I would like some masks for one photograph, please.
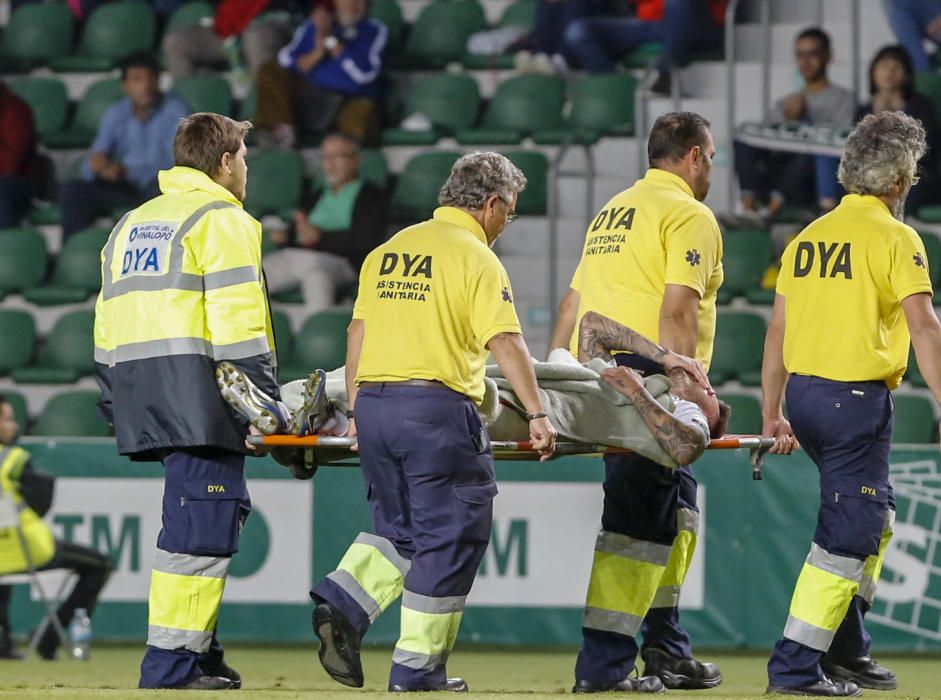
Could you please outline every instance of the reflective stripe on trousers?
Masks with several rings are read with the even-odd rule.
[[[690,568],[698,537],[700,515],[697,511],[687,508],[678,508],[677,513],[677,535],[672,546],[669,560],[650,608],[673,608],[679,605],[681,589]]]
[[[454,645],[463,613],[466,596],[456,596],[436,597],[422,595],[404,590],[402,601],[400,637],[393,652],[393,662],[412,669],[429,671],[444,665]]]
[[[583,626],[590,629],[612,632],[627,636],[635,636],[653,600],[670,557],[671,547],[637,539],[617,533],[601,531],[596,541],[594,557],[589,584]]]
[[[167,650],[184,649],[201,654],[208,650],[216,624],[231,557],[200,556],[166,551],[157,548],[154,560],[149,597],[148,645]]]
[[[875,596],[876,588],[881,572],[887,547],[893,535],[896,511],[888,507],[886,511],[883,526],[883,530],[879,546],[879,551],[877,555],[871,556],[866,559],[858,592],[858,594],[871,606]]]
[[[374,622],[379,616],[402,592],[404,578],[410,567],[410,562],[398,553],[391,541],[370,533],[361,533],[349,548],[335,570],[327,576],[359,605],[369,618],[370,623]]]
[[[813,543],[797,582],[791,603],[789,616],[784,631],[785,638],[819,651],[827,652],[836,632],[843,620],[850,602],[859,588],[865,561],[833,554]]]

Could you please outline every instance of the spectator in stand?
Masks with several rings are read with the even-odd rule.
[[[856,115],[857,122],[869,114],[876,114],[886,111],[902,111],[920,121],[925,131],[928,150],[919,167],[923,181],[912,188],[907,201],[907,207],[914,212],[937,192],[937,187],[932,187],[938,175],[938,160],[935,153],[938,143],[938,129],[932,101],[926,96],[915,90],[915,74],[911,56],[903,45],[890,45],[878,50],[869,67],[869,78],[871,101],[860,108]]]
[[[168,32],[162,40],[167,69],[175,80],[188,77],[201,70],[223,70],[228,64],[227,45],[241,37],[241,48],[247,68],[253,78],[260,65],[275,58],[279,49],[290,39],[294,19],[306,13],[309,3],[304,0],[220,0],[216,7],[214,18],[206,23]],[[252,21],[263,12],[277,12],[258,21]]]
[[[378,141],[379,128],[378,99],[380,95],[380,76],[388,31],[382,23],[367,17],[367,0],[336,0],[336,14],[332,14],[322,6],[315,7],[310,16],[296,31],[291,42],[279,52],[277,62],[269,62],[260,67],[257,78],[257,109],[254,121],[267,141],[283,147],[293,147],[297,142],[298,133],[320,135],[335,130],[346,134],[358,142],[372,145]]]
[[[941,44],[941,0],[883,0],[885,11],[890,25],[898,41],[910,54],[914,68],[917,72],[928,71],[931,67],[928,54],[924,47],[924,40],[928,39],[936,45]]]
[[[126,97],[110,107],[104,114],[88,157],[82,165],[82,179],[65,183],[60,188],[63,232],[67,236],[92,224],[97,217],[110,214],[117,207],[131,208],[157,195],[157,172],[173,166],[172,144],[180,119],[190,113],[187,105],[175,96],[161,94],[158,83],[159,65],[153,55],[140,53],[124,59],[121,70],[121,84]]]
[[[293,229],[274,231],[271,237],[281,250],[266,255],[263,262],[267,287],[272,292],[286,290],[300,283],[304,299],[304,317],[334,305],[338,285],[356,282],[363,261],[368,253],[385,239],[388,225],[388,203],[386,193],[375,184],[362,180],[359,175],[360,155],[356,142],[344,134],[332,134],[323,141],[321,152],[325,185],[302,210],[296,211]]]
[[[566,54],[585,70],[592,73],[606,73],[615,71],[615,61],[624,54],[648,42],[663,43],[663,52],[658,65],[659,76],[651,89],[657,92],[669,93],[671,84],[671,70],[688,65],[692,51],[716,48],[722,45],[724,16],[727,0],[636,0],[636,17],[597,16],[578,19],[570,23],[565,31],[563,40]]]
[[[822,211],[828,211],[834,207],[842,192],[836,177],[838,162],[836,158],[767,150],[735,142],[735,168],[740,182],[741,204],[746,216],[766,221],[775,217],[788,201],[804,204],[816,203]],[[852,90],[831,84],[827,75],[827,67],[832,58],[829,34],[815,27],[802,30],[795,39],[795,57],[797,69],[804,81],[803,89],[777,100],[769,117],[769,123],[802,122],[810,124],[827,124],[845,128],[852,126],[857,106]],[[761,201],[767,201],[767,209],[759,211]],[[808,171],[816,174],[814,178],[807,178]]]
[[[0,81],[0,229],[16,226],[28,209],[35,191],[31,176],[36,163],[36,135],[31,107]]]

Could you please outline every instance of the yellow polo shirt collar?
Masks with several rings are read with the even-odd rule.
[[[454,224],[470,231],[476,238],[489,247],[485,232],[476,219],[464,210],[455,207],[443,206],[435,209],[433,213],[433,219]]]
[[[650,168],[646,173],[644,179],[645,181],[655,185],[667,187],[679,190],[693,198],[693,192],[689,184],[676,174],[657,168]]]

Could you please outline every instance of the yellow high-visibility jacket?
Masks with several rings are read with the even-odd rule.
[[[265,391],[278,398],[273,330],[261,266],[261,225],[243,209],[237,198],[202,172],[185,166],[159,172],[160,195],[125,215],[115,227],[102,253],[102,288],[95,307],[95,364],[102,397],[99,407],[102,417],[114,424],[119,452],[140,459],[154,459],[156,450],[206,446],[244,452],[245,428],[221,397],[213,376],[217,361],[231,360]]]
[[[38,569],[50,561],[55,554],[55,543],[52,531],[48,526],[24,500],[20,491],[20,480],[24,470],[29,466],[30,455],[20,447],[0,445],[0,496],[12,498],[18,517],[24,540],[34,567]],[[23,572],[28,570],[27,560],[22,542],[14,528],[0,528],[0,574]]]

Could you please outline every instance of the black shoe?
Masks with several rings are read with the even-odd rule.
[[[240,689],[242,685],[242,680],[240,674],[229,666],[225,661],[220,659],[217,663],[199,663],[199,667],[205,677],[220,677],[232,681],[232,689]]]
[[[826,675],[836,680],[851,681],[861,688],[881,690],[892,690],[898,688],[898,680],[893,671],[875,661],[872,657],[868,655],[854,659],[834,660],[825,655],[821,662],[821,667]]]
[[[856,683],[841,681],[833,681],[826,677],[823,679],[812,684],[798,687],[777,687],[769,686],[766,691],[767,694],[774,694],[804,696],[843,697],[860,697],[862,693]]]
[[[184,690],[233,690],[237,688],[229,678],[218,676],[201,675],[186,685],[177,688]]]
[[[572,690],[575,694],[609,692],[613,691],[658,694],[664,693],[665,688],[660,679],[655,676],[642,676],[637,678],[627,677],[619,681],[602,682],[598,683],[584,680],[577,680]]]
[[[443,686],[432,688],[407,688],[400,685],[389,683],[388,692],[413,692],[436,691],[465,692],[469,691],[468,685],[464,679],[460,678],[448,678]]]
[[[313,630],[320,640],[319,658],[323,667],[332,678],[341,684],[358,688],[364,686],[364,677],[360,657],[360,635],[342,614],[326,603],[320,603],[314,609],[312,616]]]
[[[671,95],[672,82],[670,73],[660,72],[656,80],[649,88],[651,92],[660,95],[667,96]]]
[[[673,690],[680,689],[689,690],[714,688],[722,683],[723,678],[717,664],[701,662],[693,658],[680,658],[669,655],[666,651],[655,647],[650,647],[642,650],[642,656],[645,662],[644,675],[657,676],[666,688]]]

